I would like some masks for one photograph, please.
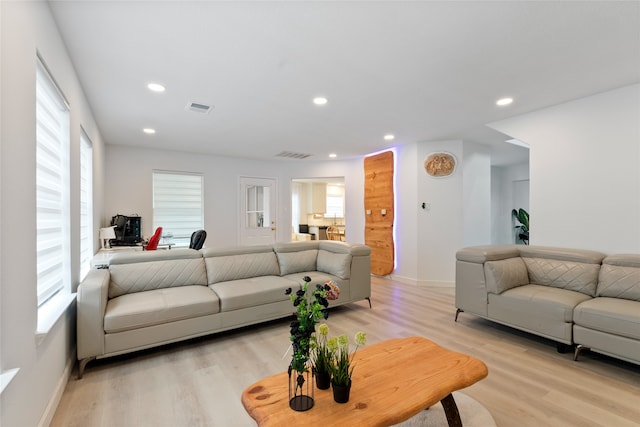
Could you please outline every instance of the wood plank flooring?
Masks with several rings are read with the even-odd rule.
[[[553,342],[462,313],[455,324],[454,290],[449,288],[424,288],[375,277],[372,284],[372,310],[365,301],[333,309],[327,322],[332,334],[366,331],[369,344],[390,338],[420,335],[450,349],[469,354],[484,361],[489,369],[489,377],[463,391],[483,404],[491,413],[499,427],[537,427],[546,426],[615,427],[640,426],[640,366],[592,353],[584,353],[578,362],[572,361],[572,354],[558,354]],[[75,380],[75,371],[66,388],[51,425],[92,427],[187,426],[243,427],[256,425],[245,412],[240,401],[242,391],[257,380],[286,369],[291,355],[283,357],[288,347],[288,320],[277,321],[122,356],[91,362],[82,380]]]

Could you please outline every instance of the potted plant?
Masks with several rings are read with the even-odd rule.
[[[512,210],[512,216],[519,224],[514,227],[516,230],[517,236],[525,245],[529,245],[529,213],[521,208],[517,210],[515,209]]]
[[[313,291],[310,300],[307,293],[311,279],[306,275],[303,279],[304,284],[301,289],[294,293],[290,287],[284,292],[289,296],[296,310],[294,317],[290,325],[290,339],[293,351],[292,359],[288,369],[289,377],[289,399],[291,408],[298,411],[304,411],[310,409],[313,405],[313,381],[308,381],[311,336],[315,331],[315,326],[320,318],[328,319],[328,299],[333,299],[334,294],[337,298],[338,290],[333,289],[334,284],[317,285]]]
[[[330,387],[331,371],[331,365],[333,364],[334,352],[327,346],[329,329],[328,325],[324,324],[320,324],[318,327],[315,335],[311,337],[312,359],[316,382],[318,389],[327,389]]]
[[[334,397],[334,401],[338,403],[344,403],[348,402],[352,383],[352,375],[355,367],[354,358],[358,348],[366,343],[366,334],[363,332],[356,332],[355,337],[356,348],[353,353],[349,353],[350,344],[347,335],[342,335],[338,337],[333,337],[328,341],[327,346],[335,354],[334,361],[331,367],[331,381]]]

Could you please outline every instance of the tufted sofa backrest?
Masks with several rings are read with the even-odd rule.
[[[261,276],[276,276],[280,275],[280,270],[276,256],[271,246],[249,246],[232,248],[218,249],[211,248],[204,250],[203,254],[206,267],[207,280],[210,285],[215,283]]]
[[[206,286],[206,274],[204,261],[201,254],[197,251],[189,249],[174,249],[172,250],[135,252],[117,254],[111,259],[109,268],[110,274],[110,280],[108,294],[109,298],[114,298],[125,294],[172,287],[194,285]]]
[[[640,301],[640,254],[620,254],[618,255],[612,255],[605,258],[599,275],[599,279],[596,296],[603,297],[620,298],[629,300]]]
[[[606,255],[594,251],[570,249],[539,247],[520,247],[520,254],[527,268],[530,283],[555,287],[583,293],[591,296],[595,296],[601,264]]]

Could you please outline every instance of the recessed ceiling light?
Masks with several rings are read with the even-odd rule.
[[[163,92],[165,91],[165,87],[163,85],[155,83],[149,83],[147,86],[149,90],[156,92]]]
[[[323,105],[327,104],[328,100],[327,98],[323,97],[317,97],[313,99],[313,103],[317,105]]]
[[[143,131],[144,133],[149,134],[154,134],[156,133],[155,129],[149,128],[144,128]]]
[[[338,155],[334,153],[330,153],[329,156],[331,158],[336,158],[337,156]]]
[[[384,140],[389,141],[394,140],[395,136],[392,134],[387,134],[385,135],[384,136]]]
[[[496,100],[496,105],[501,106],[505,106],[510,104],[514,101],[513,100],[512,98],[502,98],[497,101]]]

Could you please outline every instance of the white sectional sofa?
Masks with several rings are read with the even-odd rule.
[[[339,299],[330,302],[330,307],[365,299],[370,302],[370,248],[364,245],[330,241],[309,241],[277,244],[273,246],[252,246],[198,251],[186,249],[115,254],[107,268],[92,270],[79,286],[77,293],[77,341],[80,379],[83,374],[87,363],[93,359],[107,357],[288,316],[294,312],[291,302],[285,292],[286,288],[300,289],[304,276],[310,276],[312,285],[332,280],[336,281],[340,288]]]
[[[533,246],[500,245],[463,248],[456,253],[456,321],[460,312],[468,312],[499,323],[548,338],[557,342],[559,352],[575,344],[574,360],[585,348],[640,365],[640,254],[608,255],[593,251]]]

